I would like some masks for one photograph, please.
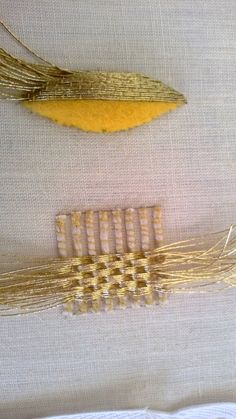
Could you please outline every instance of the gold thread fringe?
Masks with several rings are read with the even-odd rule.
[[[120,254],[109,254],[50,260],[46,263],[38,266],[6,273],[0,275],[0,315],[7,315],[39,311],[54,307],[67,302],[77,300],[80,312],[97,311],[119,307],[126,307],[133,304],[151,304],[158,301],[158,296],[181,292],[207,292],[213,289],[221,290],[236,285],[236,226],[232,226],[229,230],[193,239],[166,245],[148,252],[136,252]]]

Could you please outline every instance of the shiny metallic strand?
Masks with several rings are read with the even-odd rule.
[[[120,307],[126,307],[134,303],[140,305],[153,303],[159,301],[159,296],[182,292],[209,292],[215,289],[219,291],[236,285],[236,225],[226,231],[168,245],[146,252],[136,252],[120,254],[110,254],[51,260],[41,265],[11,272],[0,275],[0,315],[7,315],[39,311],[54,307],[67,302],[77,300],[80,312],[97,311]]]
[[[185,103],[186,101],[183,95],[159,81],[154,80],[144,75],[136,73],[114,72],[82,71],[76,71],[70,72],[57,67],[30,63],[12,56],[4,50],[0,48],[0,98],[19,101],[25,100],[34,101],[81,99],[119,100],[126,101],[149,101],[166,102]]]
[[[111,72],[85,71],[73,71],[63,68],[61,68],[42,57],[15,35],[6,23],[0,20],[0,25],[11,35],[13,39],[33,56],[42,61],[44,65],[29,63],[22,59],[18,59],[4,50],[0,48],[0,99],[17,100],[17,101],[50,100],[89,99],[136,101],[153,101],[182,103],[186,103],[186,100],[182,94],[158,81],[153,80],[146,76],[137,73]]]

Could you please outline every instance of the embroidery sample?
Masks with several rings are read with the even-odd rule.
[[[56,218],[58,248],[62,258],[44,261],[39,265],[15,271],[0,274],[0,316],[39,311],[65,304],[68,311],[75,314],[129,307],[135,305],[141,306],[160,302],[171,294],[180,293],[221,291],[236,285],[236,225],[224,231],[153,248],[162,238],[160,209],[156,207],[152,209],[145,208],[94,212],[90,211],[73,213],[69,216],[61,215]],[[113,235],[111,235],[109,220],[113,220]],[[148,221],[147,212],[152,213],[152,222]],[[74,247],[69,249],[70,236]],[[99,225],[96,233],[96,216]],[[122,225],[126,228],[124,235]],[[124,222],[120,219],[124,214]],[[135,226],[139,226],[137,234]],[[78,255],[73,257],[73,251]],[[140,240],[136,240],[139,234]]]
[[[71,256],[91,256],[100,255],[119,254],[122,259],[125,252],[131,252],[139,255],[143,252],[159,247],[163,240],[161,207],[158,206],[149,208],[145,207],[136,209],[135,208],[94,211],[90,210],[83,212],[78,211],[68,215],[58,215],[56,218],[56,231],[59,256],[65,258]],[[164,301],[166,296],[157,292],[152,291],[150,286],[146,287],[145,281],[141,280],[136,282],[135,278],[137,273],[142,273],[143,267],[134,267],[133,262],[127,260],[125,264],[129,271],[127,274],[119,272],[119,257],[109,261],[117,272],[118,277],[108,285],[108,278],[104,277],[97,280],[94,272],[92,283],[88,285],[88,291],[93,289],[97,296],[95,301],[93,296],[88,294],[85,301],[78,296],[66,306],[66,310],[74,314],[89,311],[97,311],[103,309],[111,309],[117,307],[124,307],[136,303],[141,304],[141,298],[143,304],[151,304],[158,301]],[[106,269],[106,262],[104,265],[104,276]],[[107,294],[107,299],[101,296]]]
[[[44,64],[34,64],[14,57],[3,49],[0,49],[0,98],[10,100],[19,101],[28,109],[41,115],[47,117],[60,124],[79,128],[86,131],[97,132],[113,132],[128,129],[150,121],[155,118],[186,103],[184,96],[172,88],[159,81],[154,80],[144,75],[136,73],[85,71],[72,71],[58,67],[48,62]],[[0,22],[10,34],[37,58],[41,58],[22,43],[4,24]]]
[[[153,207],[148,207],[120,209],[94,211],[90,210],[84,212],[78,211],[73,212],[67,215],[63,214],[56,217],[56,226],[58,250],[59,256],[63,257],[95,255],[113,253],[118,253],[147,251],[160,246],[163,240],[162,221],[162,211],[158,205]]]

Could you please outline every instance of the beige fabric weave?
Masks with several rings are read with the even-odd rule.
[[[236,221],[236,124],[235,120],[236,0],[148,0],[53,0],[30,1],[0,0],[1,16],[22,39],[47,58],[62,66],[77,68],[143,72],[172,86],[187,95],[188,105],[150,124],[131,131],[109,135],[89,134],[53,124],[12,103],[0,103],[1,123],[1,188],[1,271],[18,265],[9,262],[13,257],[24,258],[24,265],[33,257],[56,256],[54,220],[56,214],[76,210],[148,206],[159,202],[164,212],[165,237],[167,241],[190,237],[202,232],[222,229]],[[222,294],[208,295],[179,295],[172,298],[166,306],[65,318],[59,309],[24,317],[0,319],[0,418],[22,419],[75,411],[119,409],[146,407],[167,410],[189,404],[218,401],[235,401],[236,397],[236,317],[235,289]],[[14,54],[29,57],[1,30],[1,45]]]

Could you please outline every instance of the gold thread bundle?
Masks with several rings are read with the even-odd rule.
[[[7,273],[0,275],[0,315],[6,315],[39,311],[54,307],[77,299],[81,312],[96,311],[118,307],[127,307],[134,304],[142,305],[157,302],[160,295],[166,295],[181,292],[205,292],[214,289],[220,290],[236,285],[236,225],[225,231],[193,239],[170,244],[147,252],[132,252],[121,254],[96,255],[62,259],[50,260],[41,265]]]
[[[31,63],[13,56],[1,48],[0,53],[0,98],[10,100],[22,102],[28,109],[47,117],[61,124],[78,127],[87,131],[102,132],[111,132],[133,127],[149,121],[154,118],[183,104],[187,101],[183,95],[160,81],[154,80],[144,75],[136,73],[93,71],[72,71],[58,67],[46,61],[44,65]],[[16,37],[3,22],[0,22],[5,29],[25,48],[38,58],[42,59]]]
[[[160,81],[155,81],[144,75],[138,73],[112,72],[84,71],[73,71],[73,72],[50,66],[36,64],[27,62],[14,57],[2,49],[0,49],[0,70],[1,90],[0,95],[9,100],[38,101],[78,99],[122,100],[123,101],[148,101],[184,103],[186,102],[182,94],[167,86]]]

